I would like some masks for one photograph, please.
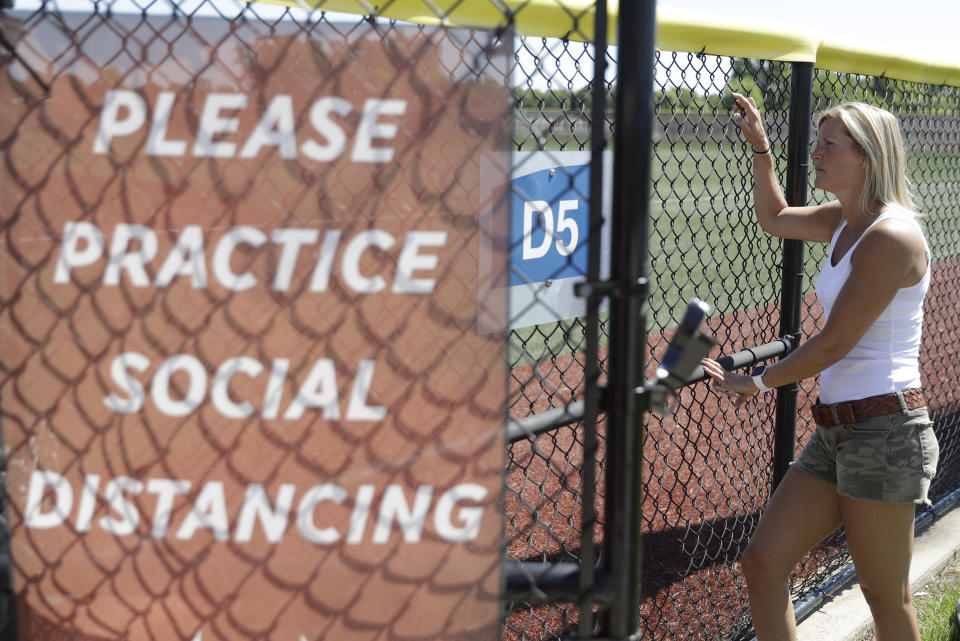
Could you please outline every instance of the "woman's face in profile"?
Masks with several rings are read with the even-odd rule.
[[[865,155],[838,119],[829,119],[822,122],[818,131],[817,142],[811,153],[811,158],[815,171],[815,187],[836,193],[836,189],[843,189],[855,186],[859,187],[865,179]]]

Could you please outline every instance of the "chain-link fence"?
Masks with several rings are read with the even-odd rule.
[[[0,385],[14,579],[21,639],[189,639],[318,638],[388,629],[392,636],[490,637],[483,622],[499,594],[501,525],[491,514],[502,476],[506,567],[603,565],[609,460],[600,388],[607,384],[609,315],[577,286],[609,278],[610,238],[610,200],[617,57],[562,2],[560,13],[575,25],[564,39],[510,35],[533,8],[519,7],[489,32],[416,27],[390,19],[202,2],[190,7],[151,3],[124,17],[98,2],[73,15],[48,2],[4,13],[4,93],[13,107],[3,114],[5,273],[0,307],[7,333]],[[751,160],[729,119],[731,89],[755,96],[762,105],[781,182],[787,182],[793,64],[663,51],[656,54],[649,238],[648,377],[690,297],[708,301],[721,354],[759,346],[766,359],[783,353],[785,244],[762,233],[753,218]],[[751,626],[738,560],[766,503],[779,465],[774,454],[783,413],[767,395],[735,414],[705,383],[684,387],[671,414],[649,416],[642,465],[643,578],[638,622],[643,638],[749,639]],[[812,80],[814,110],[850,98],[881,104],[900,115],[934,260],[922,356],[924,380],[942,450],[931,499],[946,500],[960,489],[956,370],[960,228],[960,103],[957,89],[817,70]],[[504,639],[550,639],[591,630],[579,620],[603,599],[581,587],[567,598],[507,602],[499,634]],[[841,531],[810,552],[794,575],[793,596],[804,602],[850,563]],[[823,323],[811,289],[825,248],[809,244],[796,300],[805,337]],[[797,397],[795,446],[808,440],[817,381],[805,381]],[[480,288],[506,298],[506,345],[503,351],[503,304],[472,296]],[[507,364],[505,469],[501,436],[504,360]]]
[[[760,230],[752,212],[752,164],[748,149],[738,140],[735,126],[730,120],[731,90],[742,90],[739,74],[748,75],[747,61],[664,52],[658,55],[657,121],[663,133],[653,149],[655,173],[651,207],[652,233],[650,258],[655,285],[651,298],[652,332],[649,343],[652,355],[662,352],[677,302],[697,296],[715,307],[709,324],[723,355],[773,342],[781,335],[780,293],[783,243]],[[650,416],[645,453],[644,547],[645,557],[641,628],[653,638],[681,638],[692,629],[705,638],[734,638],[751,625],[744,586],[737,562],[769,497],[774,470],[775,401],[762,395],[734,413],[714,390],[701,383],[683,391],[673,416]],[[763,107],[768,134],[776,152],[778,177],[784,182],[791,66],[781,63],[764,63],[753,76],[764,80]],[[691,85],[675,79],[697,79]]]
[[[770,344],[784,334],[782,313],[784,242],[761,231],[752,212],[752,161],[730,118],[733,90],[754,96],[762,106],[781,184],[787,183],[792,64],[664,51],[657,54],[650,238],[648,376],[652,376],[685,301],[697,296],[715,307],[708,327],[717,336],[721,355]],[[752,633],[745,586],[738,562],[774,485],[778,413],[774,397],[761,395],[737,413],[702,382],[682,390],[673,415],[649,417],[644,458],[643,573],[639,628],[643,638],[749,639]],[[902,118],[911,171],[934,258],[932,288],[927,302],[922,361],[924,382],[941,447],[940,469],[931,489],[932,501],[948,499],[959,489],[955,465],[960,438],[956,424],[956,340],[952,335],[959,304],[953,267],[960,207],[960,92],[955,88],[817,70],[813,78],[813,111],[847,100],[860,100],[884,106]],[[508,512],[509,553],[520,558],[550,560],[577,558],[579,467],[583,459],[578,425],[561,428],[509,448],[508,506],[513,493],[521,510]],[[565,341],[547,350],[536,366],[514,371],[516,390],[512,416],[558,406],[584,394],[585,386],[576,386],[578,368],[576,321],[513,332],[512,342],[566,330]],[[806,556],[793,575],[792,594],[803,610],[850,564],[841,529]],[[572,605],[552,604],[514,611],[507,619],[504,638],[560,638],[577,617]],[[802,320],[795,330],[808,337],[823,325],[823,315],[811,290],[826,247],[808,243],[796,303]],[[815,378],[799,385],[795,426],[796,452],[805,444],[814,429],[809,409],[818,392]],[[541,149],[565,149],[571,140],[564,129],[545,140],[537,138]],[[587,110],[589,104],[571,91],[559,100],[573,114]],[[522,150],[534,134],[514,129],[514,144]],[[533,388],[540,397],[539,407],[523,392]],[[812,192],[812,172],[808,184],[813,202],[830,196]],[[552,395],[542,389],[553,375]],[[545,118],[526,117],[531,126]],[[603,500],[602,470],[598,490]]]
[[[666,331],[663,312],[672,308],[672,298],[698,296],[715,304],[717,314],[710,324],[723,354],[772,341],[782,332],[781,310],[782,242],[765,235],[754,222],[752,211],[752,163],[729,120],[729,88],[753,96],[762,107],[782,185],[786,182],[791,65],[763,61],[662,53],[658,60],[664,67],[659,119],[665,134],[653,151],[662,170],[654,182],[653,219],[657,232],[650,258],[660,286],[650,302],[655,330]],[[692,623],[707,638],[750,638],[750,619],[737,561],[769,496],[774,465],[775,409],[771,399],[752,400],[741,412],[733,413],[703,384],[682,395],[676,415],[662,419],[652,416],[648,434],[647,465],[644,596],[640,626],[655,638],[672,638]],[[956,364],[956,339],[950,336],[958,310],[951,256],[956,253],[960,168],[960,92],[954,87],[933,86],[817,70],[813,84],[814,112],[849,99],[865,101],[893,110],[903,123],[910,168],[933,255],[931,292],[926,307],[922,361],[924,383],[942,450],[939,472],[930,493],[934,502],[957,490]],[[820,584],[850,563],[841,531],[810,552],[794,573],[791,593],[801,602],[816,594]],[[807,337],[823,325],[823,314],[811,290],[824,258],[824,247],[808,243],[802,290],[802,334]],[[796,429],[797,452],[814,430],[809,407],[818,395],[816,378],[800,383]],[[677,87],[669,77],[701,78],[698,84]],[[810,175],[812,201],[831,197],[813,191]],[[658,354],[663,344],[651,340],[651,353]]]

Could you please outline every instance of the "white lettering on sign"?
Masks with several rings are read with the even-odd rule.
[[[238,93],[210,93],[205,98],[191,146],[188,140],[171,139],[168,132],[177,96],[174,92],[158,92],[151,111],[143,96],[132,90],[118,89],[105,92],[93,146],[94,154],[109,154],[113,140],[133,135],[147,127],[146,155],[180,157],[190,152],[193,157],[254,159],[263,149],[276,149],[282,159],[296,159],[299,153],[316,162],[331,162],[345,153],[349,141],[348,132],[331,116],[348,117],[355,109],[349,101],[337,96],[321,97],[310,106],[308,121],[313,130],[307,139],[298,145],[297,119],[293,97],[285,94],[274,95],[250,132],[240,132],[240,115],[249,105],[248,95]],[[370,98],[363,102],[349,160],[359,163],[387,163],[392,161],[395,151],[388,143],[396,139],[399,129],[396,119],[406,113],[406,100]]]
[[[551,244],[555,241],[556,251],[562,256],[569,256],[575,251],[580,239],[579,229],[575,219],[567,217],[567,212],[579,209],[579,201],[575,199],[560,201],[555,226],[553,210],[548,202],[538,200],[524,201],[523,222],[523,237],[522,260],[532,260],[544,257],[551,250]],[[534,245],[534,231],[545,234],[539,244]],[[569,233],[569,239],[565,242],[558,236]]]
[[[139,224],[121,223],[114,226],[109,242],[100,228],[88,221],[73,221],[65,223],[54,273],[54,284],[69,283],[73,270],[97,264],[106,255],[106,262],[102,269],[102,285],[118,286],[122,280],[135,287],[168,287],[178,278],[187,277],[195,290],[209,287],[209,273],[223,287],[232,291],[247,291],[261,284],[251,271],[236,271],[233,260],[240,247],[256,248],[270,244],[280,248],[270,286],[273,291],[287,292],[291,289],[296,266],[301,256],[312,252],[313,260],[309,292],[326,292],[333,273],[338,273],[345,287],[357,294],[373,294],[387,289],[396,294],[431,294],[435,287],[438,255],[430,251],[446,246],[447,233],[443,231],[409,231],[404,236],[396,257],[396,265],[391,286],[383,273],[365,273],[360,262],[372,251],[392,251],[399,240],[385,230],[365,229],[343,243],[341,231],[332,229],[322,232],[308,228],[276,228],[269,235],[257,227],[241,226],[230,228],[216,241],[208,267],[205,251],[206,241],[201,226],[191,225],[181,229],[173,246],[161,260],[152,284],[147,269],[157,258],[159,243],[156,231]]]
[[[102,479],[92,473],[83,477],[79,503],[74,500],[74,488],[66,477],[51,471],[33,470],[23,511],[26,528],[49,529],[65,526],[72,521],[77,532],[87,532],[94,527],[119,537],[133,535],[143,525],[153,538],[189,540],[205,530],[217,541],[250,542],[258,529],[268,543],[280,543],[293,523],[294,528],[304,540],[315,545],[330,545],[340,542],[351,546],[367,542],[379,545],[387,544],[397,529],[405,543],[420,543],[427,523],[432,523],[437,536],[449,542],[468,542],[478,537],[485,509],[482,503],[489,493],[485,487],[472,483],[457,484],[438,495],[434,486],[421,485],[409,490],[402,485],[387,485],[380,493],[374,485],[359,485],[352,500],[347,490],[329,482],[312,486],[299,493],[295,484],[281,483],[273,499],[262,484],[247,485],[241,505],[229,505],[223,481],[206,481],[193,498],[181,521],[173,524],[171,514],[182,507],[193,486],[189,480],[154,478],[144,481],[124,476],[113,478],[103,485],[101,497],[109,512],[98,519],[92,519]],[[324,508],[330,504],[352,507],[349,518],[331,518]],[[144,496],[155,496],[152,513]]]
[[[231,381],[239,376],[257,380],[265,370],[264,365],[253,358],[241,356],[223,361],[209,381],[206,367],[196,357],[189,354],[177,354],[163,360],[151,377],[149,397],[156,409],[167,416],[182,417],[194,413],[209,396],[212,405],[219,414],[230,419],[245,419],[257,412],[263,419],[278,419],[283,398],[283,391],[290,364],[289,359],[279,358],[273,360],[263,386],[263,393],[254,405],[251,399],[233,399],[230,390]],[[345,415],[340,414],[341,396],[333,359],[322,358],[316,361],[282,414],[282,420],[298,420],[309,409],[321,410],[323,419],[355,421],[382,421],[386,415],[386,407],[368,403],[375,370],[375,360],[362,360],[358,363],[350,389]],[[136,352],[125,352],[115,356],[110,365],[110,376],[118,390],[102,399],[106,407],[120,415],[140,412],[147,400],[147,388],[134,374],[144,374],[151,366],[150,358]],[[175,386],[171,383],[175,375],[185,386]]]

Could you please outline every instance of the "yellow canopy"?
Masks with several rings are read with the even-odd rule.
[[[823,38],[819,34],[800,31],[782,24],[753,18],[748,25],[729,16],[659,7],[657,11],[657,47],[662,50],[691,52],[797,62],[813,62],[819,68],[840,72],[879,76],[926,83],[960,86],[960,52],[955,60],[930,60]],[[594,0],[382,0],[376,4],[368,0],[261,0],[269,3],[361,15],[376,15],[414,23],[455,27],[491,29],[507,25],[505,9],[513,13],[515,30],[522,35],[592,41],[594,31]],[[609,41],[615,45],[618,0],[608,0],[610,28]]]

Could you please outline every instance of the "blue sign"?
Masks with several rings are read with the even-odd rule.
[[[510,236],[510,285],[540,283],[565,278],[585,276],[587,268],[587,245],[589,226],[589,204],[590,170],[589,163],[545,169],[516,178],[512,182]]]
[[[592,153],[588,151],[510,152],[511,188],[509,207],[509,276],[505,279],[489,272],[497,264],[496,253],[503,250],[499,229],[494,223],[493,209],[480,219],[485,231],[481,238],[490,239],[490,247],[481,242],[478,257],[478,269],[496,287],[505,287],[507,296],[505,313],[509,328],[522,328],[583,316],[586,312],[586,300],[576,295],[576,285],[586,280],[587,268],[588,242],[599,242],[599,279],[608,279],[610,246],[609,205],[612,195],[612,152],[604,151],[602,193],[604,225],[589,238],[589,217]],[[478,332],[485,333],[499,331],[500,325],[478,314]],[[503,158],[491,158],[490,175],[494,178],[502,173]],[[491,182],[485,189],[496,189],[497,183]]]

